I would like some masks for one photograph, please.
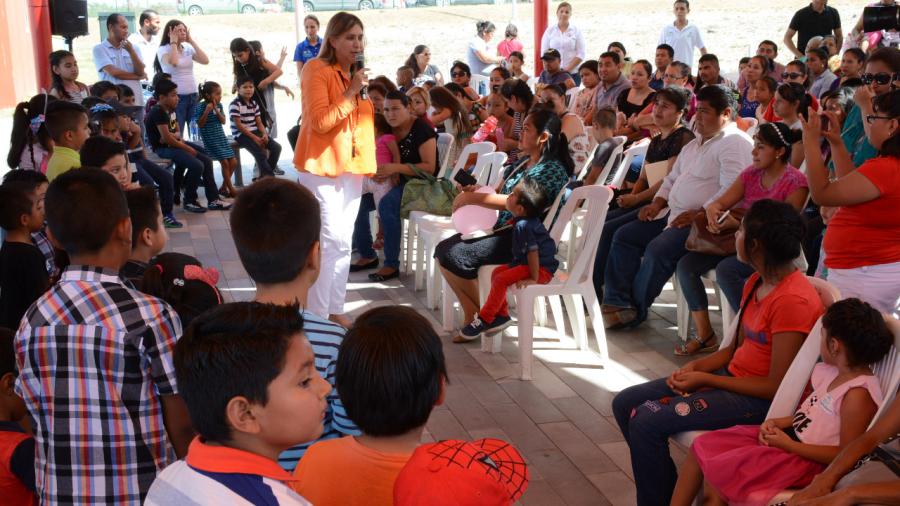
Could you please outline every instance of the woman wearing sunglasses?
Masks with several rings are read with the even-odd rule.
[[[865,116],[867,140],[878,154],[856,169],[839,134],[837,115],[825,110],[821,115],[810,114],[808,121],[803,122],[803,141],[807,164],[807,176],[812,199],[821,206],[840,207],[828,223],[823,244],[828,281],[840,290],[843,297],[856,297],[868,302],[881,311],[898,316],[898,303],[900,295],[900,214],[896,211],[900,205],[900,90],[892,90],[874,97],[871,102],[872,113]],[[819,141],[823,136],[830,144],[837,180],[831,180],[819,147]]]
[[[865,124],[865,117],[873,113],[872,106],[872,98],[885,94],[896,88],[899,84],[897,75],[900,71],[900,51],[895,48],[880,48],[871,54],[866,64],[862,79],[865,85],[858,88],[854,97],[855,106],[851,109],[845,122],[841,134],[844,143],[852,158],[853,166],[859,167],[867,160],[876,156],[877,150],[867,139],[866,134],[868,129]]]
[[[481,97],[470,86],[470,82],[472,74],[469,65],[460,61],[455,61],[450,71],[451,75],[451,81],[463,88],[468,99],[472,101],[477,101]]]

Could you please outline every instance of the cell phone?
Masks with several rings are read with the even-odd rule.
[[[477,179],[465,170],[458,170],[454,176],[454,181],[458,183],[463,187],[470,186],[477,184]]]
[[[719,217],[715,223],[720,224],[724,223],[725,219],[730,215],[730,210],[728,210],[723,213]]]

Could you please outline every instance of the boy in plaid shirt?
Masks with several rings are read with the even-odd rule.
[[[171,354],[182,327],[175,312],[164,302],[126,287],[117,273],[131,253],[131,224],[125,198],[113,176],[96,169],[82,169],[61,174],[48,188],[45,204],[48,229],[72,260],[58,282],[28,309],[17,333],[15,343],[19,375],[15,388],[24,400],[33,421],[36,442],[35,485],[42,504],[141,504],[158,472],[184,454],[193,434],[183,401],[178,397]]]

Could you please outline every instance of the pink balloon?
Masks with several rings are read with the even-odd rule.
[[[497,220],[498,214],[497,210],[491,209],[476,205],[466,205],[456,210],[452,215],[452,221],[457,231],[463,235],[470,234],[476,231],[491,229]],[[490,187],[482,187],[475,191],[478,193],[494,193],[494,189]]]

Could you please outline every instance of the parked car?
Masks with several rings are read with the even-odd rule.
[[[391,4],[393,0],[303,0],[303,4],[305,12],[324,11],[382,9]],[[293,11],[294,1],[299,2],[299,0],[285,0],[284,5],[285,11]]]
[[[476,4],[492,4],[501,3],[497,0],[407,0],[407,6],[419,6],[423,7],[428,6],[434,6],[443,7],[451,5]]]
[[[266,4],[260,0],[177,0],[178,13],[192,15],[234,13],[243,13],[247,14],[251,13],[264,12],[268,10]]]

